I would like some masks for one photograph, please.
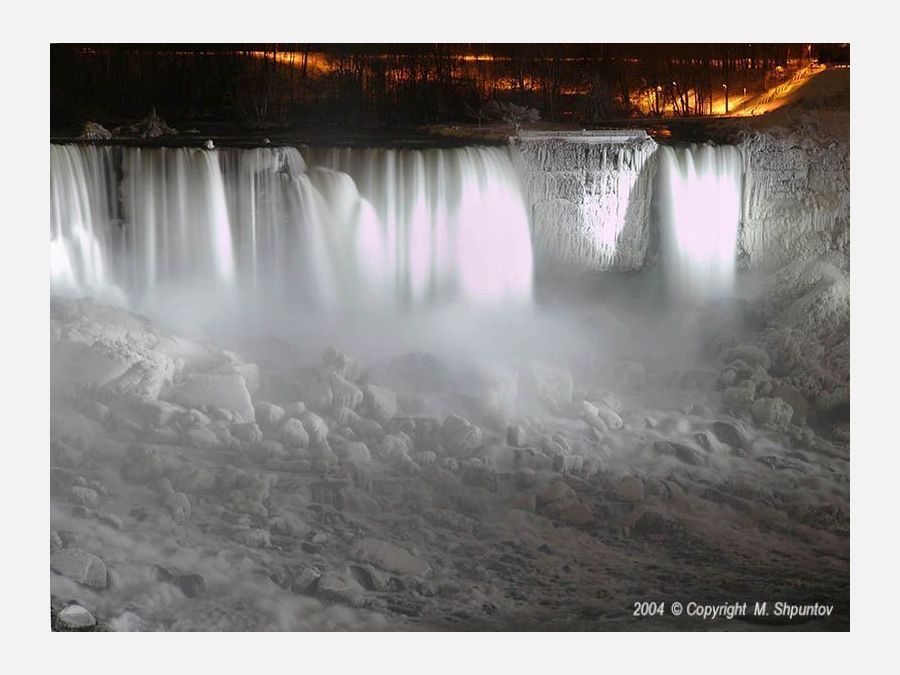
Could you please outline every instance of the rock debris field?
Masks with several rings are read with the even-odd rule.
[[[523,357],[507,363],[460,364],[427,352],[405,352],[367,364],[334,346],[306,361],[292,353],[290,341],[256,340],[231,351],[209,340],[187,339],[137,314],[87,300],[51,299],[50,581],[52,627],[57,630],[457,630],[846,629],[849,625],[849,341],[849,299],[846,260],[836,253],[772,274],[763,300],[700,308],[689,319],[700,328],[700,357],[687,366],[620,349],[579,356],[581,368]],[[824,602],[835,606],[831,617],[793,620],[634,616],[636,602]],[[632,341],[627,324],[584,308],[585,321],[620,327],[619,345]]]

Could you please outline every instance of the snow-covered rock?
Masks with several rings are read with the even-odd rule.
[[[91,553],[77,548],[65,548],[51,552],[50,566],[53,571],[61,575],[69,578],[81,584],[97,590],[104,590],[109,584],[107,567],[103,560]]]
[[[254,407],[243,377],[238,374],[198,373],[187,373],[167,396],[170,400],[187,407],[212,409],[219,408],[230,410],[238,422],[251,422],[255,420]]]

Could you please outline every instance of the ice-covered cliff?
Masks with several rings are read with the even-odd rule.
[[[512,139],[512,144],[519,152],[524,177],[526,198],[531,208],[535,266],[539,271],[632,271],[643,267],[650,239],[650,202],[653,174],[652,157],[658,145],[642,132],[629,131],[555,135],[551,134],[522,135]]]
[[[790,130],[774,129],[747,134],[741,144],[745,167],[742,226],[740,236],[741,264],[750,269],[774,270],[791,261],[808,261],[829,251],[849,252],[850,201],[849,140],[824,136],[811,127]]]

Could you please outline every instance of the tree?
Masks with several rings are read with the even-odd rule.
[[[540,114],[538,110],[530,106],[520,105],[509,102],[492,100],[486,107],[487,113],[489,117],[503,121],[514,126],[518,135],[520,128],[523,123],[533,123],[540,120]]]

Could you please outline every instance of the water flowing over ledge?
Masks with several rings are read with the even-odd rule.
[[[310,308],[343,309],[416,306],[458,301],[473,303],[522,303],[531,300],[532,256],[527,211],[509,155],[503,149],[478,147],[457,149],[308,151],[308,160],[294,147],[246,149],[138,148],[51,144],[51,283],[54,291],[143,300],[186,289],[208,299],[238,298],[294,304]]]

